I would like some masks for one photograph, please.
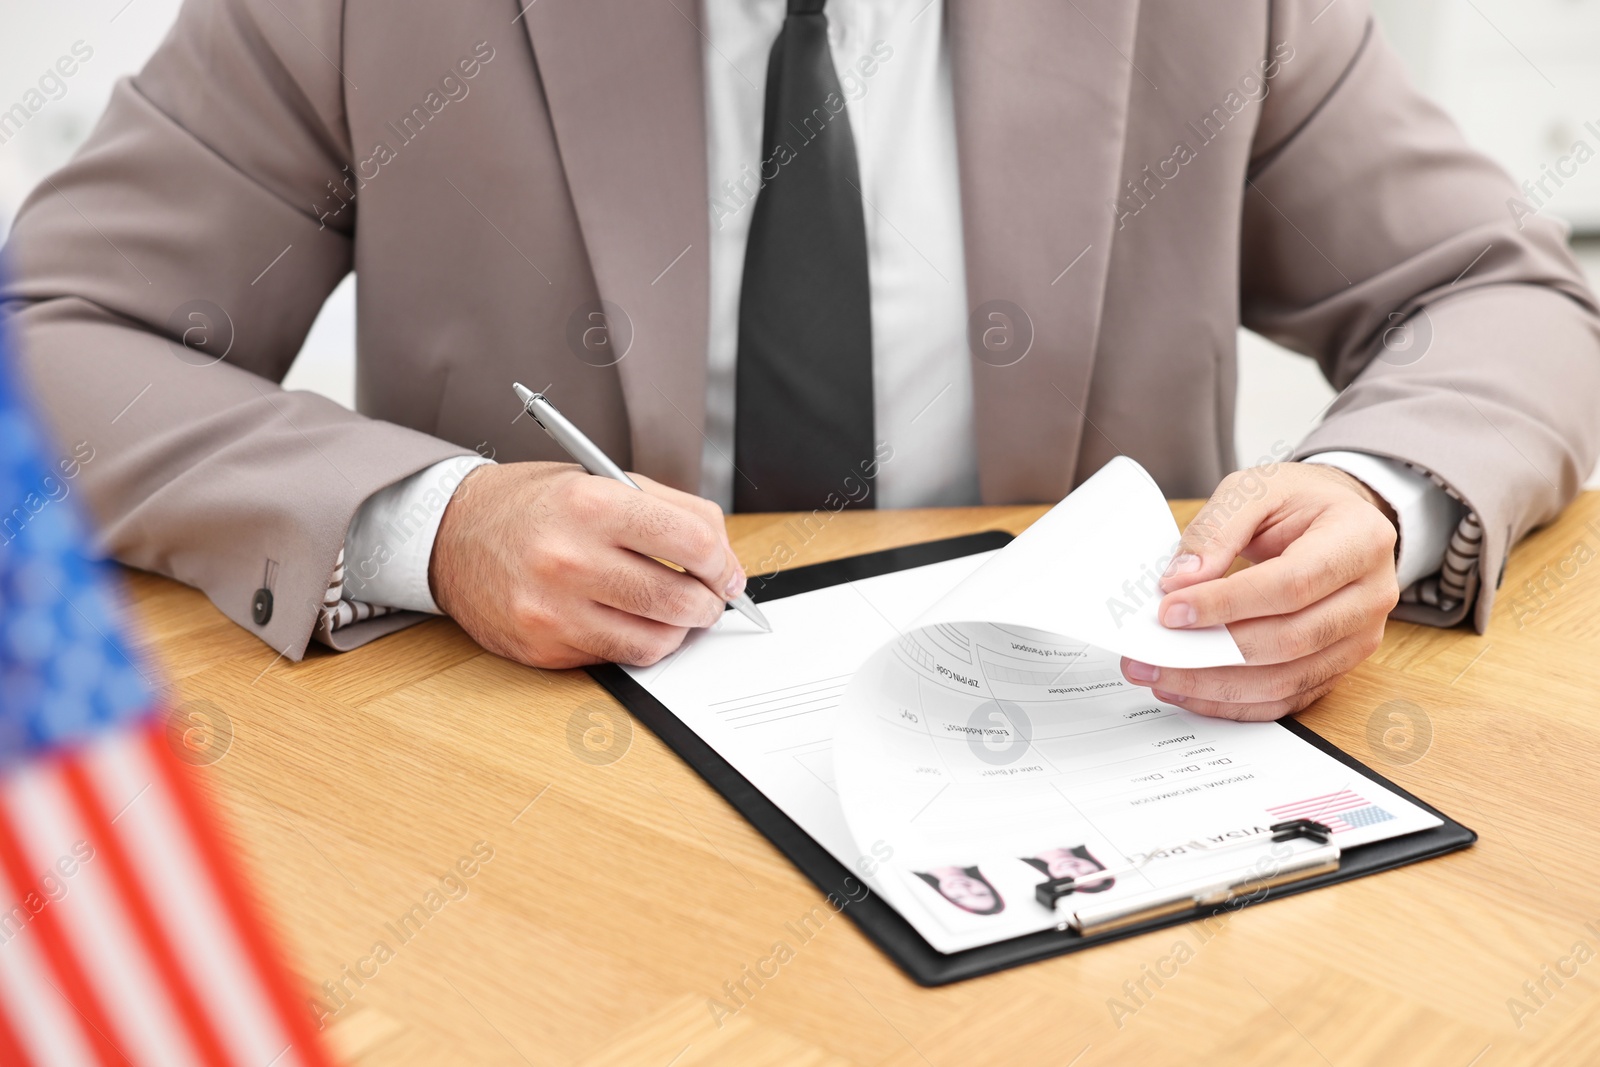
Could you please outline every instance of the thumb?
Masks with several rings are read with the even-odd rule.
[[[732,599],[744,590],[746,579],[744,570],[731,546],[725,515],[720,506],[714,502],[689,493],[672,488],[640,474],[629,473],[645,492],[690,511],[705,522],[720,540],[726,559],[724,571],[716,580],[707,583],[711,588],[722,593],[725,599]]]
[[[1223,576],[1255,536],[1259,527],[1272,509],[1268,493],[1260,493],[1250,496],[1240,491],[1241,474],[1258,472],[1235,472],[1224,479],[1207,502],[1184,529],[1175,553],[1158,583],[1162,591],[1167,593]]]

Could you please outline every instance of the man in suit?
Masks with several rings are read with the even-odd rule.
[[[790,0],[378,3],[373,0],[191,0],[145,71],[121,85],[86,147],[32,196],[15,224],[6,308],[58,431],[96,450],[83,480],[118,558],[201,587],[224,612],[294,659],[313,637],[346,649],[442,610],[488,649],[535,665],[654,661],[715,617],[746,582],[723,533],[720,511],[1056,501],[1116,453],[1134,456],[1172,496],[1215,494],[1151,594],[1169,626],[1229,623],[1248,665],[1193,672],[1125,662],[1128,679],[1203,713],[1265,719],[1303,708],[1376,647],[1386,616],[1484,627],[1507,550],[1567,503],[1595,460],[1600,361],[1595,304],[1552,221],[1507,209],[1517,190],[1411,88],[1360,0],[1235,2]],[[1233,475],[1234,331],[1240,323],[1315,357],[1342,394],[1300,445]],[[278,386],[326,295],[350,269],[359,272],[358,413]],[[580,473],[517,413],[512,380],[540,387],[646,487],[644,495]],[[1258,565],[1224,578],[1238,554]]]

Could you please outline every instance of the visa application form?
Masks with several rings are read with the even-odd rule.
[[[1277,725],[1210,719],[1158,701],[1120,676],[1121,654],[1165,666],[1203,666],[1243,662],[1225,628],[1172,632],[1155,621],[1157,595],[1137,596],[1141,577],[1161,573],[1178,533],[1158,488],[1135,462],[1119,457],[1004,549],[762,602],[774,631],[766,635],[733,612],[656,665],[627,671],[843,864],[899,911],[937,951],[953,952],[1061,925],[1061,915],[1034,900],[1033,887],[1066,873],[1101,901],[1147,893],[1266,853],[1272,823],[1310,816],[1329,825],[1343,847],[1438,826],[1439,819]]]

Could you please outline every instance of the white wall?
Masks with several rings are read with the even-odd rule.
[[[62,4],[51,0],[0,0],[0,112],[25,99],[32,89],[47,101],[20,131],[0,146],[0,233],[4,233],[23,197],[43,176],[61,164],[88,133],[107,102],[114,80],[137,68],[160,41],[179,7],[179,0],[84,0]],[[52,84],[41,90],[40,80],[63,56],[71,56],[75,43],[93,52],[57,92]]]
[[[1453,108],[1471,136],[1519,177],[1537,177],[1542,158],[1573,132],[1573,118],[1591,108],[1600,121],[1600,42],[1594,29],[1600,4],[1578,0],[1488,0],[1446,5],[1436,0],[1375,0],[1378,11],[1420,83]],[[106,103],[114,79],[137,69],[159,42],[178,10],[180,0],[0,0],[0,112],[25,99],[46,101],[17,135],[0,145],[0,237],[28,191],[66,158],[87,134]],[[1276,441],[1298,442],[1334,395],[1310,360],[1287,353],[1256,336],[1241,333],[1238,456],[1246,464],[1271,451]],[[329,300],[285,383],[290,388],[313,389],[347,405],[353,405],[355,284],[349,277]],[[59,89],[46,74],[79,43],[94,52]],[[1547,206],[1554,212],[1587,204],[1578,182]],[[1592,278],[1600,277],[1599,243],[1579,249]],[[1591,167],[1596,191],[1596,220],[1600,222],[1600,160]]]
[[[1470,141],[1500,161],[1519,184],[1527,182],[1525,197],[1530,206],[1568,220],[1583,234],[1600,235],[1600,33],[1600,5],[1590,0],[1473,0],[1467,3],[1432,0],[1374,0],[1375,6],[1409,65],[1418,84],[1456,117]]]

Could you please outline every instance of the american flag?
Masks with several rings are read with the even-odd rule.
[[[275,1067],[326,1065],[303,1007],[295,1003],[244,885],[234,872],[192,774],[168,742],[150,670],[123,641],[113,574],[91,557],[71,492],[81,469],[73,452],[58,460],[20,403],[0,336],[0,1064]]]
[[[1328,826],[1332,832],[1337,833],[1392,820],[1394,816],[1351,790],[1345,789],[1337,792],[1281,805],[1268,807],[1268,812],[1278,821],[1310,819]]]

